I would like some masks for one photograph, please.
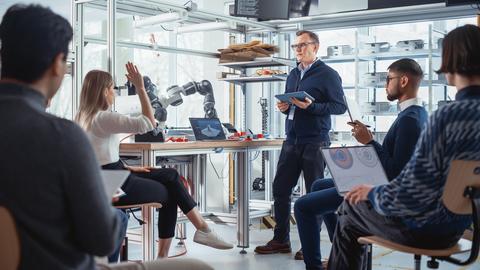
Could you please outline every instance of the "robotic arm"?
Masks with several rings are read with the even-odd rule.
[[[205,96],[203,104],[206,118],[217,118],[218,116],[214,107],[215,105],[215,101],[213,93],[213,88],[211,84],[208,80],[203,80],[200,82],[189,82],[181,86],[174,85],[167,88],[167,95],[156,96],[157,88],[148,76],[143,76],[146,91],[154,111],[154,117],[159,123],[159,127],[164,127],[167,116],[167,112],[166,108],[170,105],[175,106],[180,106],[183,102],[182,94],[186,96],[194,94],[197,92],[202,95]],[[132,95],[136,94],[135,87],[129,82],[127,82],[128,94]]]
[[[213,93],[213,89],[211,83],[207,80],[203,80],[200,82],[189,82],[181,86],[175,85],[167,88],[167,92],[168,98],[167,103],[173,106],[177,106],[183,103],[183,100],[180,94],[187,96],[193,94],[197,92],[205,97],[203,103],[204,110],[206,118],[218,118],[217,113],[214,107],[215,105],[215,101]]]

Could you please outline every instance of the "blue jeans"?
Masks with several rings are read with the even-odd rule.
[[[335,187],[332,179],[317,179],[312,185],[311,192],[303,196],[296,201],[294,207],[294,211],[297,223],[297,226],[302,247],[304,260],[307,269],[322,269],[320,249],[320,239],[321,221],[325,222],[331,242],[334,236],[337,219],[336,211],[343,201],[343,197],[339,195]]]
[[[119,235],[118,236],[120,240],[118,241],[119,245],[112,254],[108,256],[108,262],[111,263],[117,263],[119,258],[119,254],[121,246],[122,246],[123,240],[125,238],[128,224],[128,214],[123,211],[124,210],[116,209],[116,212],[117,216],[120,216],[121,222],[120,226]]]

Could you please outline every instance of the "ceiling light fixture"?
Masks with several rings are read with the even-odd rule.
[[[234,22],[222,22],[218,21],[220,22],[213,22],[198,24],[194,24],[183,26],[176,28],[176,32],[179,33],[185,33],[202,31],[217,30],[233,30],[237,29],[237,24]]]
[[[188,12],[186,11],[174,11],[176,12],[171,12],[160,14],[155,16],[149,17],[139,20],[134,21],[135,27],[138,28],[143,28],[152,26],[163,23],[173,22],[184,21],[188,19]]]

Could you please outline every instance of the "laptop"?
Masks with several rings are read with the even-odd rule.
[[[130,171],[126,170],[101,170],[101,173],[105,191],[108,198],[119,197],[126,194],[120,188],[130,174]]]
[[[218,118],[189,118],[189,119],[196,141],[208,141],[227,140],[221,123]]]
[[[365,184],[376,186],[388,183],[388,179],[376,152],[373,146],[369,145],[363,146],[331,147],[322,148],[322,154],[333,179],[338,192],[343,195],[348,192],[354,187],[358,185]]]

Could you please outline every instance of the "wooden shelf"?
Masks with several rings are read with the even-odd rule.
[[[287,66],[296,67],[296,63],[295,60],[273,57],[265,57],[261,58],[256,58],[256,59],[252,61],[234,62],[224,63],[220,63],[219,66],[222,66],[235,69],[254,68],[262,67],[283,66]]]
[[[218,80],[232,83],[244,83],[263,82],[284,81],[285,81],[287,77],[286,73],[285,75],[279,75],[281,74],[278,75],[264,76],[244,77],[240,77],[224,78]]]

